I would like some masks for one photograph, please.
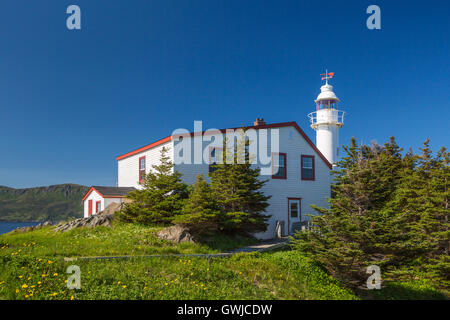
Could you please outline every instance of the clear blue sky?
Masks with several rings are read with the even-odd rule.
[[[192,129],[194,120],[202,120],[205,128],[233,127],[252,123],[256,117],[263,117],[268,122],[296,121],[315,142],[314,132],[309,126],[307,114],[314,110],[314,100],[322,83],[319,76],[325,68],[336,73],[331,82],[348,115],[339,141],[346,145],[352,135],[367,144],[374,139],[382,144],[393,134],[402,147],[417,149],[428,136],[434,149],[449,145],[450,99],[449,1],[379,1],[187,0],[132,1],[118,0],[42,0],[36,1],[2,0],[0,7],[0,185],[27,187],[71,182],[87,185],[115,185],[117,168],[115,157],[168,135],[176,128]],[[69,31],[66,27],[66,8],[71,4],[80,5],[82,12],[82,31]],[[381,30],[368,30],[366,9],[372,3],[381,7]]]

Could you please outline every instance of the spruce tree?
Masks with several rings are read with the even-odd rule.
[[[146,174],[142,183],[142,189],[131,192],[127,197],[133,201],[127,204],[118,215],[121,220],[131,222],[137,222],[147,224],[169,224],[175,216],[181,213],[184,203],[184,201],[187,197],[187,185],[181,181],[181,173],[173,170],[173,165],[167,153],[168,151],[164,146],[161,150],[160,160],[160,164],[152,166],[153,170]]]
[[[174,218],[173,223],[182,225],[188,228],[193,235],[197,235],[199,236],[214,233],[219,231],[219,225],[221,220],[222,210],[218,204],[213,194],[209,185],[202,174],[198,174],[195,184],[192,186],[192,190],[190,193],[189,198],[184,207],[181,214]]]
[[[214,166],[215,170],[209,174],[211,179],[211,187],[213,194],[224,213],[221,217],[219,225],[221,231],[228,233],[235,233],[249,235],[253,233],[266,231],[268,216],[263,214],[269,205],[267,201],[270,197],[264,194],[261,189],[267,181],[260,179],[260,169],[252,166],[250,162],[251,158],[248,151],[248,147],[252,142],[245,139],[244,134],[237,143],[233,144],[234,148],[230,149],[227,145],[227,140],[224,141],[222,156],[222,161]],[[239,148],[236,146],[244,146],[244,148]]]
[[[421,154],[415,157],[413,169],[409,168],[404,172],[400,186],[397,190],[391,206],[403,214],[397,224],[405,226],[406,236],[401,244],[403,254],[408,253],[408,261],[412,268],[409,273],[419,271],[427,275],[441,286],[449,286],[450,262],[448,253],[449,249],[449,209],[448,205],[449,199],[449,191],[448,187],[450,175],[449,164],[449,154],[444,147],[433,157],[428,138],[421,149]]]
[[[366,268],[373,263],[383,267],[390,265],[393,261],[389,248],[396,241],[396,237],[388,227],[394,213],[381,211],[392,196],[395,189],[402,164],[401,150],[392,138],[389,142],[382,147],[376,146],[369,147],[365,146],[359,147],[355,139],[351,139],[351,145],[343,148],[346,154],[338,164],[338,169],[334,171],[333,196],[330,200],[330,208],[312,207],[320,214],[311,216],[314,227],[311,232],[300,232],[295,235],[297,239],[293,242],[295,247],[312,256],[318,261],[324,265],[329,272],[351,286],[361,285],[367,279]]]

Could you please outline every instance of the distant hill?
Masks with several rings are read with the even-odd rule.
[[[0,186],[0,221],[44,221],[49,220],[55,222],[69,219],[70,218],[78,218],[83,216],[82,197],[88,191],[89,187],[73,184],[62,184],[43,187],[39,187],[22,189],[16,189],[3,186]]]

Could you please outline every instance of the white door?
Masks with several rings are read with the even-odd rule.
[[[288,233],[291,234],[293,233],[293,225],[296,224],[299,228],[299,224],[301,220],[301,199],[299,198],[288,198],[288,219],[289,223],[288,228]]]

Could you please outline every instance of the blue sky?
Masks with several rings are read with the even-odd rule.
[[[163,0],[159,1],[43,0],[37,1],[3,0],[0,7],[0,151],[0,185],[27,187],[71,182],[87,185],[115,185],[117,166],[115,157],[169,135],[176,128],[193,129],[193,120],[202,120],[205,128],[222,128],[251,124],[257,116],[269,122],[296,121],[315,142],[314,132],[309,126],[307,114],[314,110],[314,100],[322,83],[319,76],[326,68],[336,73],[331,82],[342,102],[341,108],[349,113],[339,141],[346,145],[352,135],[366,143],[376,139],[380,144],[393,135],[402,147],[417,149],[426,137],[430,138],[433,149],[449,145],[450,95],[449,1],[349,1]],[[66,8],[72,4],[80,5],[82,15],[82,30],[70,32],[66,27]],[[381,30],[368,30],[366,9],[372,3],[381,7]]]

